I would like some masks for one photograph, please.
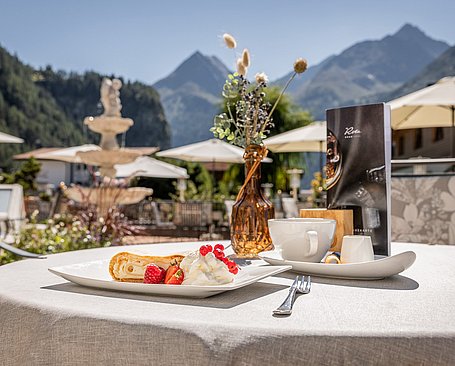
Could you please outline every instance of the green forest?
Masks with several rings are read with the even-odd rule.
[[[0,168],[7,170],[11,168],[11,155],[41,147],[65,147],[88,143],[98,143],[99,137],[87,129],[83,124],[84,117],[103,113],[99,98],[100,83],[103,77],[114,77],[114,75],[102,75],[95,72],[88,72],[82,74],[55,71],[49,66],[40,70],[36,70],[21,61],[0,46],[0,130],[25,139],[25,144],[0,144]],[[125,146],[157,146],[163,149],[170,146],[170,128],[161,105],[158,93],[151,87],[142,83],[122,80],[121,98],[123,107],[122,115],[133,119],[136,123],[128,132],[125,139]]]

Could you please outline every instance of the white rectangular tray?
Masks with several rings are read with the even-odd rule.
[[[120,282],[114,281],[111,277],[108,270],[109,266],[109,260],[94,261],[57,267],[49,268],[49,271],[71,282],[84,286],[110,290],[141,293],[154,295],[177,296],[202,298],[212,296],[223,292],[237,289],[254,283],[262,279],[291,269],[291,265],[275,266],[252,266],[240,267],[239,273],[235,277],[233,282],[228,284],[213,286],[181,285],[151,284]]]

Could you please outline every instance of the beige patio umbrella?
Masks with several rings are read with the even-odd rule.
[[[303,127],[284,132],[264,140],[265,145],[273,152],[323,152],[326,148],[326,121],[317,121]]]
[[[25,141],[21,138],[20,138],[4,133],[0,132],[0,143],[22,143]]]
[[[323,168],[322,155],[326,150],[326,121],[316,121],[306,126],[288,131],[264,140],[264,144],[273,152],[279,153],[284,152],[320,152],[320,165],[321,173]]]
[[[454,157],[455,101],[455,76],[449,76],[441,79],[432,85],[388,102],[391,108],[391,123],[392,129],[398,130],[403,129],[426,128],[431,127],[451,127],[451,147],[452,157]]]

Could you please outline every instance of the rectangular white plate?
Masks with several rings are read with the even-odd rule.
[[[57,267],[49,268],[49,271],[71,282],[84,286],[110,290],[141,293],[155,295],[204,298],[218,294],[223,292],[237,289],[254,283],[262,279],[288,270],[292,268],[290,265],[276,266],[254,266],[240,267],[239,273],[235,277],[233,282],[228,284],[213,286],[181,285],[149,284],[137,283],[119,282],[112,280],[108,270],[109,266],[109,260],[94,261]]]

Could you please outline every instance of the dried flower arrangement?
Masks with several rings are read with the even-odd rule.
[[[280,101],[282,96],[296,75],[304,72],[307,68],[307,61],[301,58],[297,59],[294,64],[294,72],[282,90],[279,96],[273,106],[265,100],[268,78],[265,73],[257,73],[255,76],[255,84],[250,83],[246,77],[250,63],[250,55],[248,49],[244,49],[241,55],[236,61],[237,71],[229,75],[224,85],[222,94],[225,99],[228,113],[221,113],[214,118],[214,125],[211,129],[215,137],[226,140],[232,144],[237,146],[246,147],[251,144],[261,145],[263,140],[274,126],[273,123],[272,114]],[[237,45],[235,38],[231,35],[227,33],[222,36],[226,46],[231,49],[235,49]]]
[[[211,129],[215,137],[226,140],[230,143],[244,148],[245,174],[245,180],[239,191],[232,209],[230,234],[232,246],[237,256],[242,257],[254,257],[261,251],[274,249],[268,228],[268,220],[274,218],[274,209],[272,203],[262,194],[260,186],[260,163],[267,154],[267,148],[262,142],[274,126],[272,116],[284,93],[296,75],[304,72],[308,66],[306,60],[300,58],[294,64],[294,72],[280,93],[273,106],[265,99],[268,80],[266,73],[256,73],[254,82],[250,83],[246,76],[251,63],[249,50],[245,48],[236,61],[236,72],[229,75],[224,85],[222,94],[226,101],[226,113],[221,113],[214,118],[214,125]],[[235,38],[229,34],[223,34],[223,40],[228,48],[234,49],[238,46]]]

